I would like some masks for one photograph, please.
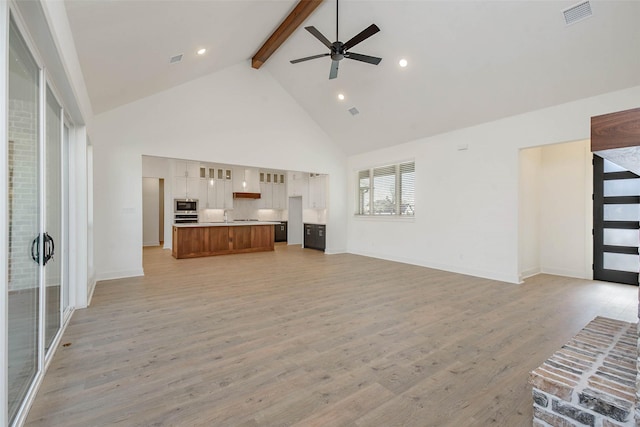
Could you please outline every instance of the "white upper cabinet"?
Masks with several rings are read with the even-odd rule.
[[[286,209],[286,180],[284,171],[260,170],[259,173],[259,178],[261,197],[258,201],[258,205],[260,209],[272,209],[281,210]]]
[[[282,171],[278,171],[273,174],[273,190],[272,194],[273,202],[273,209],[281,210],[286,209],[287,204],[286,181],[286,173]]]
[[[199,199],[200,194],[200,163],[198,162],[180,160],[176,160],[174,164],[173,194],[174,198]]]
[[[293,172],[289,171],[287,174],[287,182],[288,196],[293,197],[302,196],[303,200],[303,208],[308,200],[308,192],[309,174],[304,172]]]
[[[327,180],[327,175],[317,174],[310,174],[309,179],[309,208],[316,209],[326,209]]]

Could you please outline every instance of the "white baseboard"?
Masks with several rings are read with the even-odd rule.
[[[470,268],[462,268],[458,266],[443,264],[426,260],[420,260],[375,253],[369,253],[365,251],[354,251],[349,253],[381,259],[398,262],[446,271],[454,273],[467,275],[515,284],[520,284],[521,282],[518,276],[514,276],[502,273]]]
[[[125,278],[133,277],[144,276],[144,272],[142,268],[133,270],[116,271],[96,273],[96,281],[101,281],[118,279]]]

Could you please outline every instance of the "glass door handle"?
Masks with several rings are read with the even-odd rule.
[[[46,265],[48,261],[52,260],[54,255],[55,249],[55,245],[54,240],[49,234],[45,232],[43,236],[44,246],[44,254],[43,265]]]
[[[47,233],[43,233],[42,236],[44,250],[42,262],[43,267],[49,261],[53,258],[55,250],[55,246],[54,239]],[[34,261],[39,264],[40,262],[40,236],[38,236],[32,241],[31,248],[31,256]]]
[[[36,236],[32,242],[31,247],[31,256],[34,261],[39,264],[39,260],[40,256],[39,254],[40,250],[40,235]],[[35,253],[34,251],[35,248]]]

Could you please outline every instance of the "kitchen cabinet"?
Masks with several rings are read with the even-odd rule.
[[[216,209],[215,177],[215,169],[212,165],[200,164],[199,183],[199,205],[200,209]]]
[[[269,248],[273,249],[274,245],[274,229],[272,225],[271,227],[265,226],[251,226],[251,235],[250,239],[251,243],[251,248],[255,249],[259,249],[268,250]]]
[[[209,225],[179,226],[173,226],[173,241],[172,254],[176,259],[201,257],[219,255],[274,250],[274,224],[259,224],[257,225],[217,225],[213,226]]]
[[[176,160],[174,165],[173,190],[172,191],[174,198],[199,199],[200,182],[200,166],[199,162]]]
[[[287,221],[281,221],[281,223],[279,224],[274,225],[274,241],[277,242],[287,242],[287,234],[288,230],[287,229],[288,225]]]
[[[225,252],[230,251],[229,232],[229,227],[206,227],[204,232],[205,242],[205,247],[208,252],[215,253],[221,253]]]
[[[216,198],[216,208],[219,209],[225,209],[225,210],[233,208],[233,201],[232,182],[224,180],[222,181],[218,180],[215,184]]]
[[[287,174],[287,197],[297,197],[301,196],[302,200],[303,208],[308,207],[308,194],[309,174],[302,172],[293,172],[289,171]]]
[[[261,170],[259,173],[259,177],[261,198],[258,204],[259,209],[272,209],[281,210],[286,209],[286,184],[285,173],[281,171],[273,171]]]
[[[173,226],[173,248],[172,253],[174,257],[178,258],[178,253],[180,258],[187,258],[196,257],[205,252],[208,248],[205,244],[205,229],[202,227],[184,228],[180,228]]]
[[[239,250],[251,248],[251,226],[243,226],[239,227],[229,227],[229,238],[230,248],[233,250]]]
[[[322,224],[308,224],[304,223],[304,247],[307,248],[319,250],[324,251],[326,246],[326,225]]]
[[[317,174],[310,174],[309,181],[309,208],[316,209],[326,209],[326,199],[327,175]]]
[[[284,184],[277,183],[273,185],[272,193],[273,205],[273,209],[282,210],[286,208],[286,188]]]
[[[259,173],[259,181],[261,197],[259,200],[258,205],[259,209],[273,209],[273,192],[272,173],[269,171],[262,171],[262,169]]]
[[[215,209],[233,209],[233,195],[232,178],[233,174],[231,168],[217,168],[215,173],[216,177],[214,181],[215,201]]]
[[[272,194],[273,204],[273,209],[282,210],[286,209],[287,204],[286,181],[284,172],[277,172],[273,174],[273,190]]]
[[[201,165],[199,172],[199,198],[200,196],[199,204],[201,209],[229,209],[233,208],[233,204],[232,189],[230,179],[231,175],[231,169],[220,167],[213,165]]]

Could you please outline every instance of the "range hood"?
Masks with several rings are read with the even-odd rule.
[[[260,193],[250,192],[233,192],[233,198],[236,199],[258,199],[262,198]]]

